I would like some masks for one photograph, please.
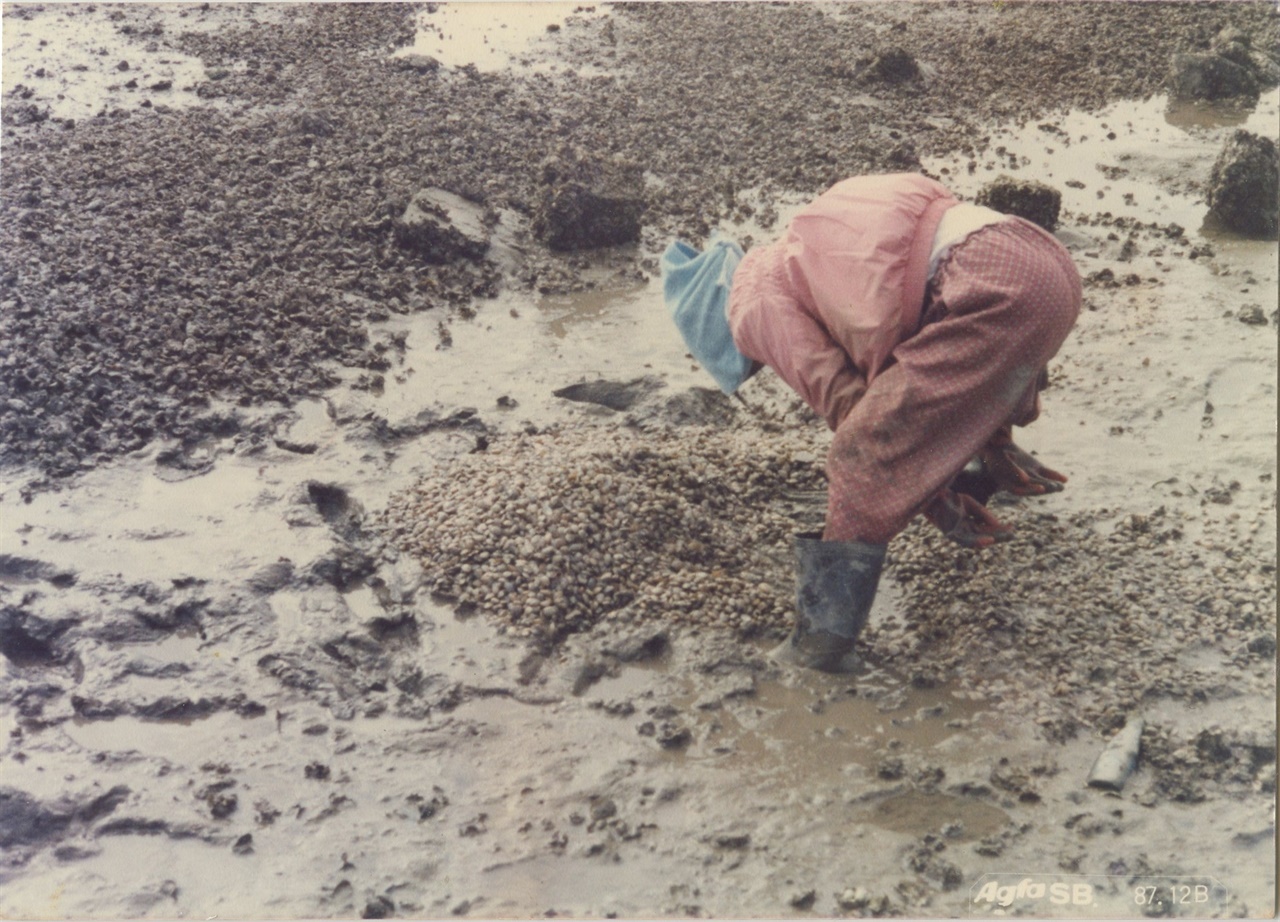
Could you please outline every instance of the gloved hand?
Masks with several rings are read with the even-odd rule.
[[[1036,495],[1061,491],[1068,478],[1044,465],[1013,443],[1010,426],[1002,426],[979,452],[985,472],[999,488],[1019,496]]]
[[[999,541],[1009,540],[1013,534],[1013,529],[997,520],[981,502],[966,494],[958,493],[948,488],[942,488],[924,509],[925,517],[949,538],[968,548],[986,548]]]

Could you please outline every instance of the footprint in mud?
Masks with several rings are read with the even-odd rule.
[[[355,540],[360,536],[364,513],[363,507],[343,487],[317,481],[311,481],[306,484],[307,496],[325,522],[344,540]]]

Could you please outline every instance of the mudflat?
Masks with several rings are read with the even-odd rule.
[[[1168,95],[1175,56],[1205,54],[1228,32],[1252,55],[1278,47],[1272,4],[1020,3],[482,5],[153,4],[5,4],[0,301],[0,913],[8,917],[766,917],[1026,915],[1255,917],[1274,913],[1277,244],[1206,220],[1211,167],[1234,131],[1280,135],[1280,94],[1264,81],[1245,102],[1181,102]],[[1061,495],[992,503],[1018,537],[985,553],[964,552],[918,524],[892,542],[880,595],[849,675],[798,674],[767,659],[790,617],[789,538],[823,516],[826,427],[767,373],[729,402],[691,362],[662,305],[656,258],[673,236],[701,244],[717,228],[748,245],[771,238],[799,205],[845,175],[923,169],[971,200],[1001,174],[1046,184],[1062,194],[1058,231],[1085,279],[1085,311],[1051,368],[1042,417],[1017,440],[1071,479]],[[636,183],[623,196],[636,239],[602,249],[549,248],[547,183],[596,164]],[[1138,759],[1116,792],[1086,783],[1117,732],[1143,720]],[[404,233],[405,210],[421,193],[452,210],[464,237]]]

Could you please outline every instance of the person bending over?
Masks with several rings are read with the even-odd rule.
[[[714,238],[704,253],[677,239],[662,256],[664,299],[692,353],[729,395],[765,364],[774,370],[825,421],[834,433],[826,464],[828,499],[824,531],[796,537],[797,588],[795,627],[776,655],[792,664],[836,670],[864,625],[875,595],[887,543],[919,513],[967,548],[984,548],[1012,534],[984,505],[997,489],[1030,496],[1061,490],[1067,479],[1015,445],[1011,429],[1036,420],[1047,366],[1074,325],[1082,301],[1080,276],[1067,251],[1053,236],[1028,220],[959,201],[942,184],[917,173],[858,176],[838,183],[798,212],[775,242],[746,252],[724,237]]]

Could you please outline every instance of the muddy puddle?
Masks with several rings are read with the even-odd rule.
[[[514,68],[519,71],[554,70],[556,65],[539,52],[538,39],[559,31],[567,24],[607,15],[603,5],[548,0],[535,3],[503,2],[475,2],[439,4],[417,16],[417,32],[412,43],[396,51],[397,56],[425,55],[433,58],[447,68],[473,67],[482,73]]]
[[[7,674],[22,712],[2,715],[4,784],[36,796],[63,833],[18,844],[0,870],[0,912],[38,917],[778,916],[854,914],[891,898],[896,911],[921,916],[1006,915],[1005,907],[972,901],[984,874],[1025,873],[1052,885],[1095,874],[1123,903],[1125,883],[1156,873],[1221,879],[1231,895],[1178,914],[1262,915],[1274,899],[1273,800],[1246,779],[1233,799],[1111,797],[1083,786],[1101,734],[1047,741],[1026,702],[977,695],[963,673],[937,682],[892,662],[867,663],[846,677],[794,675],[769,664],[764,643],[671,630],[660,656],[610,661],[598,636],[537,657],[478,614],[464,619],[426,591],[412,561],[376,544],[370,523],[393,495],[489,441],[529,429],[625,420],[625,413],[553,396],[567,384],[654,377],[665,394],[707,385],[668,320],[657,283],[616,278],[602,260],[587,291],[559,297],[507,292],[451,323],[447,344],[432,313],[393,318],[372,333],[400,343],[380,390],[353,389],[354,371],[323,398],[237,414],[240,431],[180,457],[158,444],[24,503],[14,479],[0,497],[3,602],[39,613],[39,621],[14,621],[22,644],[5,637]],[[1274,559],[1275,333],[1235,319],[1245,305],[1276,311],[1276,247],[1202,229],[1197,189],[1230,121],[1170,116],[1159,98],[996,132],[973,173],[964,159],[925,163],[969,195],[994,172],[1032,175],[1064,190],[1064,237],[1087,275],[1103,268],[1140,277],[1126,290],[1089,289],[1094,303],[1058,360],[1043,417],[1023,440],[1073,477],[1053,510],[1090,516],[1101,533],[1135,512],[1177,514],[1188,538],[1254,535],[1250,554]],[[527,42],[578,9],[567,4],[517,5],[525,20],[496,23],[488,4],[452,4],[424,14],[419,50],[451,66],[520,57]],[[1255,684],[1212,701],[1156,698],[1145,717],[1193,733],[1213,727],[1273,729],[1274,672],[1252,662]],[[98,55],[74,30],[87,13],[49,5],[17,22],[6,9],[5,42],[64,39],[85,54],[84,80],[115,81],[116,51]],[[1116,218],[1183,226],[1190,244],[1214,251],[1195,260],[1149,233],[1126,256]],[[1215,640],[1173,651],[1189,673],[1230,670],[1243,654]],[[191,61],[130,49],[130,69],[170,81],[180,95]],[[445,16],[481,16],[493,27],[455,64],[450,34],[471,30]],[[1025,904],[1015,914],[1089,917],[1101,904]],[[872,620],[909,620],[902,596],[886,584]],[[1278,95],[1270,93],[1246,124],[1275,133]],[[68,117],[85,117],[69,81],[51,97]],[[1155,790],[1157,765],[1138,773],[1133,791]],[[1204,502],[1214,489],[1228,489],[1230,503]],[[145,27],[146,8],[126,14]]]

